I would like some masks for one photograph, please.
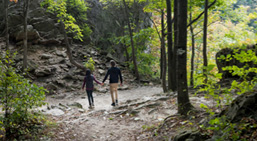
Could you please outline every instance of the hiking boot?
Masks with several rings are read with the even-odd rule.
[[[115,106],[115,103],[112,103],[111,106]]]
[[[118,100],[116,100],[116,105],[118,105]]]

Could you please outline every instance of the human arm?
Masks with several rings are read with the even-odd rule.
[[[93,77],[93,80],[98,84],[102,85],[103,84],[94,78],[96,77]]]
[[[121,70],[119,70],[119,74],[121,86],[122,86],[123,82],[122,73],[121,75]]]
[[[84,81],[82,87],[82,89],[83,91],[86,83],[86,78],[85,76]]]
[[[101,82],[104,83],[108,76],[110,72],[108,71],[110,70],[108,70],[105,76],[103,81]]]

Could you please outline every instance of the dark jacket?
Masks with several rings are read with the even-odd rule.
[[[86,90],[93,90],[94,88],[93,79],[96,83],[101,84],[99,81],[97,81],[93,75],[88,75],[90,76],[85,76],[83,85],[82,86],[82,90],[85,86],[86,84]]]
[[[123,81],[120,69],[116,67],[112,67],[109,69],[108,70],[103,81],[103,84],[109,75],[110,75],[109,79],[109,83],[118,83],[119,82],[119,78],[120,78],[120,82],[123,83]]]

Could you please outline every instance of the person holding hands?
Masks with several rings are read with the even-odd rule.
[[[120,78],[120,85],[122,86],[123,81],[121,71],[117,66],[116,68],[116,62],[113,60],[111,60],[110,63],[111,64],[111,68],[109,68],[105,76],[103,81],[102,82],[102,86],[109,75],[109,83],[111,96],[112,100],[112,104],[110,105],[114,106],[118,105],[118,83]],[[115,96],[114,98],[114,94],[115,92]]]

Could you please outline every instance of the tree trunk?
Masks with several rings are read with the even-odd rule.
[[[168,29],[167,33],[168,49],[168,89],[174,91],[176,91],[176,78],[174,77],[176,74],[175,68],[173,68],[176,63],[174,59],[175,55],[174,57],[174,51],[172,45],[173,44],[172,39],[173,41],[172,36],[172,26],[171,9],[171,2],[170,0],[166,0],[167,10],[167,25]]]
[[[129,53],[128,52],[128,48],[126,44],[124,43],[122,43],[123,48],[125,49],[126,59],[127,62],[126,63],[128,66],[128,62],[130,61]],[[122,35],[125,36],[124,30],[125,32],[124,28],[122,28]],[[121,26],[123,27],[125,26]]]
[[[27,38],[28,40],[27,35],[27,21],[29,6],[29,2],[31,1],[27,0],[25,2],[24,0],[24,5],[23,9],[24,15],[24,41],[23,39],[24,43],[23,58],[23,71],[26,71],[27,67],[27,47],[28,49],[27,44]]]
[[[177,69],[178,69],[177,73],[178,91],[178,95],[177,99],[178,103],[178,113],[183,115],[187,115],[187,114],[192,108],[192,106],[189,100],[188,90],[187,79],[187,0],[178,0],[178,25],[178,36],[177,40],[178,48],[178,54],[177,52],[178,58]]]
[[[192,44],[192,48],[191,63],[191,68],[190,81],[190,85],[193,86],[194,86],[194,75],[193,77],[194,73],[194,64],[195,50],[195,41],[194,30],[192,24],[190,26],[191,38]],[[192,0],[190,0],[190,22],[192,22]]]
[[[174,43],[172,43],[173,45],[173,61],[172,66],[173,72],[172,70],[173,74],[172,72],[173,78],[173,84],[172,89],[173,91],[177,91],[177,50],[178,46],[177,46],[175,38],[176,40],[177,38],[177,22],[174,21],[178,21],[176,20],[178,19],[174,17],[174,20],[173,19],[174,23]],[[177,7],[178,6],[174,5],[174,15],[177,14]],[[173,34],[171,34],[172,37],[171,38],[173,39]],[[178,0],[174,0],[176,1]],[[172,25],[171,26],[172,28]]]
[[[66,49],[67,51],[66,52],[69,59],[71,63],[72,64],[78,68],[84,71],[86,71],[86,67],[85,67],[82,65],[81,65],[73,59],[72,54],[72,53],[68,39],[67,34],[66,32],[64,23],[61,21],[60,24],[61,22],[62,29],[64,36],[64,40],[66,45]]]
[[[160,58],[160,79],[164,78],[163,77],[163,52],[162,43],[163,45],[162,40],[163,40],[161,37],[161,42],[160,55],[161,55]]]
[[[4,0],[4,6],[5,10],[4,8],[5,23],[5,31],[6,33],[5,32],[6,44],[6,49],[8,52],[9,48],[9,30],[8,15],[9,1],[10,0]]]
[[[132,58],[134,66],[135,74],[137,80],[139,81],[140,79],[139,73],[138,71],[136,58],[135,51],[134,43],[133,39],[133,35],[130,23],[129,17],[128,10],[125,0],[123,0],[124,7],[125,9],[125,13],[128,26],[130,36],[132,51]]]
[[[161,34],[162,34],[161,39],[161,57],[162,63],[161,61],[162,65],[162,82],[163,92],[167,92],[166,81],[166,72],[167,68],[166,57],[165,40],[165,32],[164,17],[164,12],[162,8],[161,13],[161,29],[162,27]]]
[[[126,56],[126,61],[129,62],[130,61],[129,52],[128,54],[128,49],[126,48],[129,48],[125,45],[123,45],[125,50]],[[128,63],[127,62],[127,64],[128,64]]]
[[[206,84],[208,79],[206,67],[208,66],[207,53],[207,32],[208,16],[208,0],[205,0],[205,7],[204,20],[203,39],[203,66],[204,66],[203,70],[203,74],[205,77],[204,83],[205,82]]]

